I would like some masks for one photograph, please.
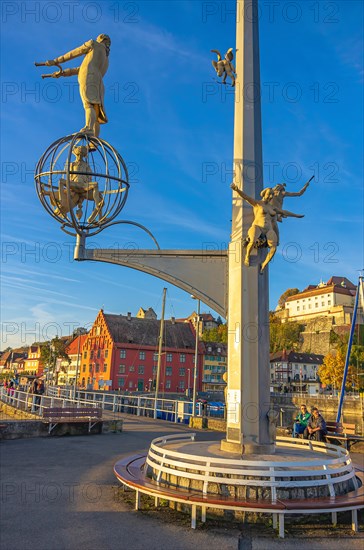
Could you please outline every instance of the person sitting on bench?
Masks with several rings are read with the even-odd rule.
[[[327,433],[326,423],[324,419],[319,412],[318,408],[314,407],[312,410],[311,416],[308,422],[307,427],[304,432],[304,439],[309,439],[319,441],[324,441],[324,437]]]
[[[308,423],[308,422],[311,416],[307,409],[306,405],[302,404],[300,408],[300,412],[295,419],[293,427],[292,437],[294,438],[298,438],[301,433],[302,435],[307,427]]]

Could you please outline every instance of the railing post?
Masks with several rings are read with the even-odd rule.
[[[113,412],[116,412],[116,399],[117,397],[115,393],[113,396]]]
[[[139,396],[137,399],[137,416],[140,416],[141,399]]]
[[[178,423],[178,400],[174,401],[175,417],[174,423]]]
[[[102,397],[102,409],[105,409],[106,394],[104,393]]]

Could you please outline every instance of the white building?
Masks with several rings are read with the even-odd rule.
[[[325,283],[322,282],[317,285],[310,285],[305,289],[297,294],[287,298],[284,309],[278,312],[279,317],[281,317],[282,322],[289,321],[300,321],[305,322],[316,317],[330,316],[334,318],[334,325],[341,325],[345,324],[350,325],[353,311],[356,291],[356,286],[346,278],[333,276]],[[358,316],[357,322],[361,324],[362,320]]]
[[[284,352],[277,352],[270,355],[270,375],[272,384],[291,384],[295,385],[308,383],[317,381],[317,372],[323,361],[323,355],[319,355],[311,353],[299,353],[294,351]]]

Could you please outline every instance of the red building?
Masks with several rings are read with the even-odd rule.
[[[160,331],[160,321],[153,318],[142,318],[119,315],[107,314],[100,310],[94,324],[86,338],[82,351],[82,364],[79,380],[79,384],[84,387],[92,385],[93,389],[105,388],[107,381],[112,385],[109,389],[119,389],[125,391],[148,391],[155,388],[157,372],[158,350],[158,342]],[[159,392],[184,392],[193,386],[194,355],[195,347],[195,332],[191,323],[177,322],[173,319],[164,322],[164,331],[160,377]],[[198,355],[198,367],[197,390],[201,389],[203,350],[201,345]]]

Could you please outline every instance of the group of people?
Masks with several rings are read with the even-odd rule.
[[[302,403],[299,413],[295,419],[293,427],[292,437],[296,438],[302,434],[304,439],[310,439],[318,441],[324,441],[324,437],[327,433],[326,422],[320,413],[318,408],[314,406],[311,410],[311,414],[308,410],[306,405]]]

